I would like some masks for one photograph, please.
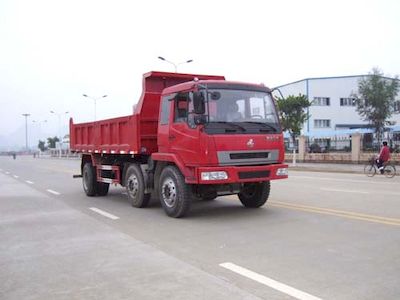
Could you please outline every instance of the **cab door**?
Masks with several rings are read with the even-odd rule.
[[[159,120],[158,131],[158,137],[157,141],[158,145],[158,152],[163,153],[170,153],[170,138],[169,140],[170,132],[170,124],[172,123],[173,117],[174,101],[176,94],[162,96],[161,103]]]
[[[192,94],[189,92],[182,92],[177,94],[173,102],[174,103],[172,121],[168,138],[170,147],[170,152],[178,155],[186,164],[193,165],[198,163],[200,151],[199,132],[198,126],[190,125],[188,121],[190,115],[193,110]]]

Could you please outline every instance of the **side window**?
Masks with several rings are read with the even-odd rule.
[[[188,94],[187,92],[185,93],[178,93],[175,99],[175,107],[174,122],[187,122],[188,112]]]
[[[161,105],[161,109],[160,124],[163,125],[167,125],[169,122],[170,108],[170,104],[171,98],[175,96],[175,95],[171,96],[165,96],[162,98]]]

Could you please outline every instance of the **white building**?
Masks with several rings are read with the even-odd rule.
[[[358,94],[358,83],[360,79],[368,75],[358,75],[356,76],[326,77],[320,78],[310,78],[286,84],[278,87],[281,91],[284,97],[301,94],[306,95],[313,104],[308,110],[310,118],[303,127],[303,134],[316,137],[328,132],[368,127],[368,123],[362,120],[356,110],[354,99],[351,94]],[[398,126],[400,131],[400,95],[399,93],[395,107],[396,112],[392,116],[390,120],[395,122],[397,131]]]

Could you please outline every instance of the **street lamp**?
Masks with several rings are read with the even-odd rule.
[[[38,120],[32,120],[33,123],[38,124],[39,134],[39,138],[42,138],[40,137],[42,133],[42,131],[41,124],[43,123],[47,123],[47,120],[40,120],[42,121]]]
[[[86,95],[88,94],[83,94],[83,96],[88,98],[94,100],[94,121],[96,121],[96,103],[98,99],[99,101],[99,99],[107,97],[107,95],[105,95],[98,97],[93,97]]]
[[[52,110],[49,112],[58,116],[58,133],[60,137],[60,143],[62,138],[61,135],[61,118],[64,114],[65,115],[69,113],[69,111],[61,112],[63,113],[58,113]]]
[[[165,57],[158,56],[158,60],[159,59],[166,62],[171,64],[173,65],[175,69],[175,73],[177,73],[177,68],[178,66],[186,63],[190,63],[194,61],[192,59],[184,61],[185,62],[175,63],[164,58]]]
[[[58,133],[60,138],[59,143],[60,147],[60,151],[59,155],[61,158],[61,146],[62,142],[61,129],[61,116],[68,114],[70,112],[66,111],[61,113],[58,113],[56,112],[52,110],[49,112],[58,116]]]
[[[28,150],[28,130],[27,119],[30,115],[29,113],[25,113],[21,115],[25,117],[25,136],[26,146],[26,150]]]

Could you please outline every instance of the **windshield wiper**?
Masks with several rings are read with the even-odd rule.
[[[246,132],[246,128],[242,127],[244,126],[239,125],[236,123],[224,121],[212,121],[208,123],[228,124],[232,127],[236,127],[235,128],[239,129],[244,132],[245,130]]]
[[[275,132],[279,131],[278,130],[277,128],[269,124],[264,122],[259,122],[248,121],[244,122],[241,123],[248,123],[253,124],[262,125],[268,128],[269,128],[269,130],[263,129],[261,127],[260,131],[265,131],[263,132],[267,131],[268,133],[271,129]]]

